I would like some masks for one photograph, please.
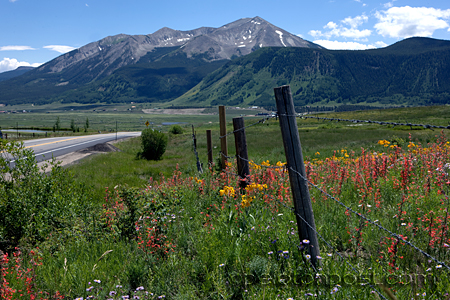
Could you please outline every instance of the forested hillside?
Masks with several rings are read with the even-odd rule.
[[[406,104],[410,105],[433,104],[442,104],[450,102],[450,42],[423,38],[412,38],[382,49],[362,51],[333,51],[322,49],[284,48],[265,48],[227,63],[224,67],[209,75],[195,88],[174,102],[202,105],[206,104],[251,105],[274,106],[273,87],[290,84],[296,105],[302,105],[349,104],[363,103],[368,104]]]

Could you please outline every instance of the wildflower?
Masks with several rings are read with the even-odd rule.
[[[93,289],[93,286],[92,286],[88,288],[87,287],[86,291],[89,292]]]
[[[290,252],[286,250],[286,251],[281,252],[284,254],[288,254]]]
[[[110,291],[109,295],[112,296],[116,295],[117,293],[114,291]]]
[[[320,256],[315,257],[319,260],[321,260],[323,258]]]
[[[268,254],[269,255],[273,254],[273,251],[269,251]]]
[[[136,291],[144,290],[144,287],[142,286],[138,287],[137,286]]]
[[[442,268],[442,265],[437,265],[436,267],[437,269]]]
[[[218,266],[221,267],[222,267],[226,265],[224,264],[223,263]]]
[[[99,280],[94,280],[95,283],[101,283],[101,281]]]
[[[276,166],[281,167],[282,167],[287,164],[285,163],[281,163],[279,160],[276,164]]]
[[[264,161],[260,164],[263,166],[270,166],[270,164],[269,160],[265,161]]]
[[[309,240],[305,239],[301,242],[304,244],[308,244],[311,242]]]
[[[332,256],[332,253],[327,253],[327,256],[330,257]]]
[[[308,254],[304,256],[307,258],[305,259],[309,259],[308,260],[312,257]]]
[[[331,293],[332,294],[336,293],[337,292],[339,287],[341,287],[338,283],[333,289]]]

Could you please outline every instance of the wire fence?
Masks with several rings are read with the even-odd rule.
[[[418,127],[422,127],[426,129],[450,129],[450,125],[446,126],[442,126],[426,124],[403,123],[392,122],[380,121],[365,120],[353,119],[329,118],[313,116],[307,116],[299,114],[294,116],[299,117],[305,119],[313,119],[324,120],[342,122],[360,123],[371,124],[386,125],[401,126]]]
[[[278,169],[291,172],[305,181],[309,185],[328,198],[343,208],[348,212],[356,216],[362,220],[381,231],[388,233],[392,237],[396,239],[397,243],[402,242],[431,261],[437,264],[439,268],[443,267],[450,271],[450,266],[406,239],[400,234],[390,230],[381,224],[378,220],[374,221],[366,215],[359,212],[327,192],[319,186],[310,181],[297,170],[286,164],[279,166],[271,166],[255,163],[252,159],[247,159],[237,154],[233,156],[226,155],[220,151],[219,158],[223,157],[229,160],[234,159],[239,159],[259,168],[263,169]],[[225,135],[219,136],[219,140],[235,133],[260,124],[264,124],[268,120],[282,116],[299,117],[305,119],[313,119],[331,121],[370,124],[400,126],[421,127],[427,129],[450,129],[450,125],[446,126],[442,126],[427,124],[404,123],[366,120],[352,119],[330,118],[311,116],[307,116],[299,114],[291,115],[282,115],[278,114],[263,118],[246,126],[227,133]],[[356,268],[352,264],[349,259],[343,256],[326,238],[291,207],[280,201],[273,196],[263,192],[264,195],[271,198],[278,205],[290,211],[301,220],[303,224],[313,230],[324,244],[334,253],[341,258],[356,275],[360,274]],[[363,285],[372,288],[372,293],[376,293],[381,299],[386,299],[382,293],[372,284],[367,279]],[[243,178],[238,174],[231,172],[227,169],[222,169],[222,171],[232,176],[238,177],[239,181],[246,181],[250,184],[250,177]],[[317,271],[313,264],[310,265]],[[296,245],[300,249],[302,245]]]

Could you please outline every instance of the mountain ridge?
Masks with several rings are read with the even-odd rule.
[[[167,56],[175,59],[182,65],[192,65],[189,60],[203,61],[206,69],[211,69],[208,63],[228,60],[248,54],[261,47],[268,46],[280,46],[321,48],[320,46],[304,40],[258,17],[241,19],[227,24],[218,28],[204,27],[186,31],[181,31],[164,27],[149,35],[132,35],[120,34],[106,37],[98,41],[93,42],[58,57],[29,72],[24,76],[19,76],[8,81],[9,90],[0,97],[0,102],[11,103],[21,103],[29,101],[38,102],[52,101],[59,99],[61,94],[71,91],[75,92],[80,89],[84,89],[89,84],[96,84],[110,76],[117,70],[142,63],[141,59],[145,58],[143,63],[155,62]],[[201,72],[191,76],[186,82],[187,86],[179,90],[185,90],[198,83],[202,79],[197,75],[205,73]],[[153,61],[148,60],[152,52],[162,53],[167,51],[163,56],[153,57]],[[133,83],[127,87],[136,90],[140,87]],[[159,76],[154,82],[163,82],[164,76]],[[175,98],[181,95],[175,94],[168,99]],[[170,47],[171,51],[159,50]],[[165,87],[168,90],[172,89],[170,85]],[[221,65],[214,63],[217,68]]]
[[[298,48],[265,48],[229,62],[221,68],[208,75],[194,88],[170,103],[178,107],[184,103],[189,106],[227,105],[234,106],[253,105],[274,106],[273,87],[290,84],[296,106],[308,105],[353,104],[362,103],[371,105],[375,103],[383,105],[417,105],[450,103],[450,41],[421,38],[411,38],[397,43],[390,47],[372,50],[356,51]],[[419,47],[411,49],[411,45],[425,45],[428,47]]]
[[[354,51],[346,50],[328,50],[291,34],[260,18],[242,18],[217,28],[203,27],[186,31],[180,31],[164,27],[151,34],[130,36],[123,34],[106,37],[63,55],[31,71],[0,83],[0,103],[10,104],[21,103],[48,103],[57,101],[87,103],[103,102],[108,103],[129,101],[155,103],[164,106],[252,105],[273,106],[273,87],[290,83],[296,105],[333,105],[362,103],[366,105],[409,105],[450,103],[450,41],[418,37],[406,39],[384,48]]]

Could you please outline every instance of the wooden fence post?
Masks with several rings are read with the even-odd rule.
[[[250,174],[249,169],[248,157],[246,137],[245,131],[244,120],[242,117],[233,118],[233,123],[235,142],[237,161],[237,166],[238,174],[240,178],[240,185],[242,189],[246,189],[244,188],[248,185],[247,179]]]
[[[195,149],[197,148],[197,143],[196,134],[194,130],[194,125],[192,125],[192,131],[193,141]]]
[[[207,149],[208,163],[210,167],[213,163],[213,159],[212,144],[212,131],[210,130],[206,130],[207,144]]]
[[[228,153],[227,149],[226,124],[226,113],[225,106],[219,106],[219,117],[220,127],[221,147],[221,160],[222,164],[221,166],[223,170],[226,169],[226,165]]]
[[[318,258],[320,251],[317,238],[314,218],[307,181],[305,180],[306,176],[302,152],[296,119],[294,106],[290,86],[282,86],[274,89],[278,114],[286,157],[289,176],[297,222],[300,241],[308,240],[310,244],[306,245],[311,257],[312,265],[318,266]],[[309,225],[305,224],[305,220]]]
[[[192,132],[193,144],[194,152],[196,157],[197,163],[197,168],[199,173],[202,174],[203,172],[201,164],[199,158],[198,154],[197,149],[196,135],[194,129],[194,125],[192,125]]]

